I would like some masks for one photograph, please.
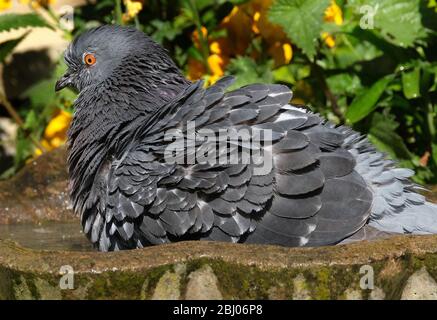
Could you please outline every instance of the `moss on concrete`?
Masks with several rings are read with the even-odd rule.
[[[172,285],[174,296],[184,298],[191,275],[196,271],[209,269],[217,279],[217,285],[223,299],[330,299],[373,298],[399,299],[411,274],[424,267],[433,279],[437,279],[437,236],[401,237],[371,242],[366,242],[344,246],[317,248],[285,248],[281,247],[219,243],[189,242],[166,245],[136,250],[103,254],[96,252],[55,252],[24,249],[11,242],[0,240],[0,299],[149,299],[153,297],[159,280],[164,291],[166,285]],[[378,290],[377,294],[372,290],[360,288],[360,268],[364,265],[370,265],[374,271],[374,283]],[[73,290],[60,290],[59,283],[61,276],[59,268],[63,265],[71,265],[75,271]],[[162,278],[164,274],[176,276],[169,282]]]

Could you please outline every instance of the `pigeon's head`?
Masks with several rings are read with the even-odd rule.
[[[153,72],[153,65],[174,65],[164,49],[140,31],[131,27],[124,27],[112,25],[106,25],[91,29],[80,35],[71,43],[65,52],[64,58],[68,68],[66,73],[57,82],[55,87],[56,91],[60,90],[68,86],[80,92],[85,88],[91,85],[97,85],[115,74],[119,74],[121,70],[127,70],[126,73],[131,75],[131,68]]]

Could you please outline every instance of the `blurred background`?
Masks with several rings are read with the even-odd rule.
[[[287,84],[294,92],[293,103],[307,105],[314,111],[339,124],[347,124],[366,134],[377,147],[406,167],[416,169],[416,182],[431,184],[437,181],[437,0],[429,0],[178,0],[105,0],[101,1],[65,0],[0,0],[0,179],[11,177],[28,162],[44,153],[63,145],[73,112],[72,105],[76,95],[70,90],[54,93],[55,80],[65,71],[62,54],[68,43],[74,36],[91,27],[114,23],[135,26],[166,47],[175,61],[191,81],[204,78],[208,86],[224,75],[233,73],[237,78],[235,86],[256,82]]]

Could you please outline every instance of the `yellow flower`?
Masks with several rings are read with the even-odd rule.
[[[66,137],[59,137],[57,136],[53,138],[50,141],[50,145],[54,148],[56,148],[64,144],[66,140]]]
[[[67,138],[67,132],[72,118],[71,114],[65,111],[61,110],[52,118],[45,129],[43,138],[40,142],[42,146],[45,150],[49,151],[60,146],[64,144]],[[37,148],[34,153],[37,156],[41,155],[43,150]]]
[[[43,137],[40,142],[41,146],[45,151],[49,151],[61,146],[66,142],[67,137],[67,133],[72,117],[72,115],[66,111],[60,110],[49,122],[45,129]],[[34,156],[39,156],[44,152],[39,148],[34,149]]]
[[[327,22],[333,22],[337,25],[342,25],[343,23],[343,17],[341,8],[336,4],[335,0],[331,0],[331,4],[325,11],[325,15],[324,20]]]
[[[259,34],[260,32],[258,24],[258,23],[260,19],[261,15],[262,14],[258,11],[257,10],[253,16],[253,19],[252,30],[255,34]]]
[[[322,34],[321,36],[327,46],[331,48],[335,46],[335,40],[332,35],[327,32],[322,32]]]
[[[30,4],[32,8],[37,9],[41,8],[39,7],[43,7],[47,8],[47,7],[56,3],[56,0],[19,0],[20,4],[26,5]]]
[[[292,48],[291,44],[287,43],[283,43],[285,44],[282,44],[282,48],[284,55],[285,63],[287,64],[291,61],[293,54]]]
[[[209,42],[209,52],[210,54],[207,58],[207,67],[200,61],[193,58],[189,58],[188,63],[188,78],[191,80],[196,80],[201,78],[206,74],[206,83],[209,85],[217,81],[220,77],[224,75],[224,67],[229,61],[228,57],[230,44],[228,39],[223,37],[212,40],[208,38],[208,31],[203,25],[200,29],[203,37]],[[200,39],[198,29],[192,32],[192,40],[196,48],[200,48]]]
[[[134,0],[124,0],[124,4],[126,9],[126,11],[123,15],[123,19],[124,21],[128,21],[136,17],[143,8],[143,4],[142,1]]]
[[[214,42],[211,42],[210,46],[209,46],[211,54],[212,53],[217,54],[221,54],[222,52],[220,45],[221,44],[217,41],[212,41]]]
[[[12,0],[0,0],[0,11],[2,11],[10,9],[12,6]]]
[[[290,63],[291,60],[293,55],[292,45],[288,42],[283,43],[279,41],[277,41],[271,45],[270,46],[268,50],[269,55],[272,57],[275,63],[275,67]]]
[[[237,14],[239,10],[238,6],[234,6],[232,10],[222,21],[223,23],[227,23],[230,22],[231,19]]]
[[[213,75],[209,76],[207,79],[207,85],[211,85],[215,83],[215,82],[221,78],[222,77],[216,74]]]
[[[36,148],[34,152],[34,156],[38,157],[38,156],[42,155],[43,152],[42,151],[40,148]],[[32,160],[30,159],[25,162],[27,163]]]
[[[223,68],[224,66],[224,59],[219,55],[217,54],[213,54],[209,56],[207,60],[208,64],[210,70],[212,75],[221,76],[223,76],[224,72]]]
[[[47,126],[44,133],[44,137],[48,139],[55,138],[53,137],[61,135],[65,136],[72,118],[71,114],[67,112],[62,110],[54,117],[52,119]]]
[[[341,8],[336,4],[335,0],[332,0],[330,6],[325,10],[325,14],[324,19],[327,22],[331,22],[336,24],[337,25],[342,25],[343,23],[343,16]],[[322,32],[322,38],[327,46],[331,48],[335,46],[335,41],[334,37],[330,34],[326,32]]]

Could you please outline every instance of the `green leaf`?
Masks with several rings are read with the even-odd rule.
[[[252,59],[248,57],[239,57],[231,60],[229,65],[227,69],[227,73],[235,75],[236,79],[235,83],[228,89],[235,89],[242,86],[253,83],[273,83],[273,76],[271,70],[271,64],[269,63],[259,65]]]
[[[279,24],[292,41],[312,60],[316,52],[317,39],[319,38],[322,28],[324,11],[329,5],[329,0],[321,0],[317,1],[309,0],[277,0],[271,7],[268,15],[269,19],[272,23]]]
[[[431,148],[432,146],[431,159],[436,167],[437,165],[437,143],[432,143]]]
[[[426,30],[422,24],[422,16],[420,12],[420,0],[386,0],[382,1],[378,0],[350,0],[347,5],[353,6],[357,14],[361,17],[360,23],[368,29],[378,29],[387,40],[401,47],[412,47],[415,41],[426,36]],[[373,21],[373,28],[372,27],[372,19]]]
[[[30,157],[32,153],[33,147],[33,146],[30,138],[25,135],[23,130],[19,129],[17,133],[16,146],[16,153],[14,159],[14,165],[16,169],[20,168],[24,163],[26,159]]]
[[[36,127],[37,129],[38,121],[38,120],[34,110],[30,110],[27,114],[26,116],[24,125],[24,129],[29,130],[34,130]]]
[[[402,75],[402,84],[404,96],[408,99],[411,99],[416,98],[420,96],[420,69],[421,68],[417,67],[412,70],[413,71],[403,72]]]
[[[6,58],[20,42],[24,39],[27,34],[26,32],[26,34],[16,39],[9,40],[4,42],[0,44],[0,63],[2,63]]]
[[[345,94],[349,94],[354,95],[361,89],[361,84],[360,79],[357,75],[353,74],[345,73],[340,73],[327,77],[327,83],[329,87],[334,95],[341,96]]]
[[[373,44],[365,39],[365,38],[355,34],[339,34],[336,38],[336,46],[333,48],[322,47],[322,51],[325,55],[324,59],[326,63],[325,69],[345,69],[361,61],[370,61],[384,54],[383,51]]]
[[[25,91],[22,95],[22,97],[30,99],[32,106],[41,107],[52,104],[54,101],[56,94],[54,89],[55,83],[55,79],[46,79],[48,80],[43,80],[35,84]]]
[[[296,83],[296,79],[294,77],[291,68],[290,69],[289,65],[284,65],[274,70],[273,73],[274,78],[275,82],[283,82],[291,84],[295,84]]]
[[[394,76],[393,75],[389,75],[384,77],[379,80],[368,89],[354,99],[348,109],[346,113],[346,117],[350,123],[355,123],[367,116],[370,113],[377,107],[377,103],[382,94],[387,86],[392,80]]]
[[[394,131],[398,128],[398,123],[392,118],[386,115],[378,113],[374,113],[372,117],[371,126],[368,136],[369,140],[381,151],[388,153],[392,158],[398,159],[409,160],[412,156],[410,152],[406,146],[403,139]]]
[[[152,34],[152,38],[159,43],[162,44],[165,39],[167,39],[171,41],[173,41],[177,35],[179,35],[182,31],[183,30],[179,28],[175,28],[173,24],[169,21],[161,21],[156,19],[156,20],[151,21],[150,24],[154,27],[156,31]]]
[[[187,51],[188,56],[189,56],[199,61],[203,61],[203,57],[200,51],[195,46],[191,46]]]
[[[0,15],[0,32],[4,31],[8,31],[12,29],[16,29],[26,27],[47,27],[53,29],[49,24],[38,15],[33,13],[25,14],[14,14],[6,14]]]

